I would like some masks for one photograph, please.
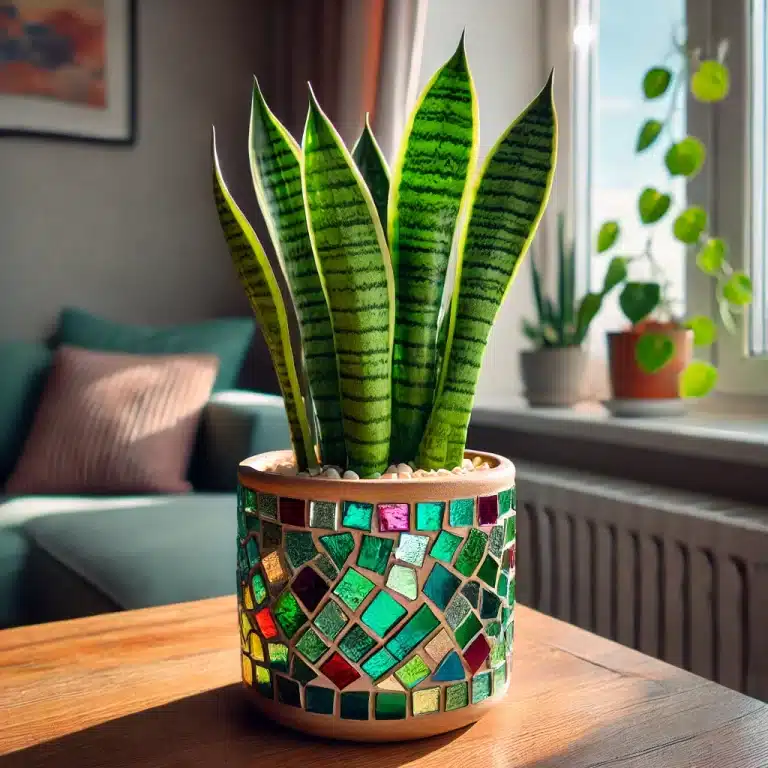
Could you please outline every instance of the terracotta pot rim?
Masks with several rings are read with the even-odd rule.
[[[606,336],[609,340],[615,338],[640,336],[648,331],[645,329],[630,328],[622,331],[612,331],[606,332]],[[693,335],[693,330],[684,326],[671,324],[671,325],[662,327],[658,329],[660,333],[669,332],[682,332],[685,336]]]

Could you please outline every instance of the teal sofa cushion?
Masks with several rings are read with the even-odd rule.
[[[0,342],[0,488],[4,485],[19,456],[24,442],[29,432],[37,405],[46,379],[52,356],[51,352],[44,344],[22,341]]]
[[[93,350],[134,354],[213,354],[220,359],[220,367],[214,387],[215,391],[235,388],[255,330],[255,322],[249,318],[219,318],[192,324],[156,327],[118,323],[75,308],[64,308],[60,314],[58,328],[54,337],[54,345],[65,344]]]

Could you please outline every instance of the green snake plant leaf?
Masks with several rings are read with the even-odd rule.
[[[341,401],[348,466],[363,478],[384,471],[388,465],[391,429],[391,365],[394,330],[394,276],[385,237],[372,196],[342,140],[310,92],[310,106],[303,139],[302,184],[311,240],[324,291],[330,308],[341,389]]]
[[[463,35],[456,52],[428,83],[411,113],[394,166],[388,208],[388,232],[397,289],[396,330],[393,364],[393,460],[410,462],[415,456],[431,410],[436,388],[438,321],[457,220],[469,186],[467,180],[476,163],[478,147],[477,100],[465,53]]]
[[[370,192],[379,215],[379,219],[383,228],[387,227],[387,209],[390,185],[389,168],[369,124],[369,117],[366,113],[365,126],[352,151],[352,156]]]
[[[442,368],[436,402],[420,447],[417,464],[425,468],[450,468],[461,464],[480,366],[493,322],[535,234],[551,191],[557,150],[557,123],[551,75],[546,85],[526,109],[501,136],[490,152],[472,188],[468,222],[462,231],[457,269],[457,285],[454,296],[445,363]]]
[[[308,230],[301,183],[300,148],[269,108],[256,81],[254,79],[249,136],[249,149],[251,172],[258,202],[286,277],[296,311],[309,393],[315,410],[322,461],[327,464],[346,466],[346,459],[341,408],[339,380],[330,315],[315,261]]]
[[[304,470],[317,464],[312,443],[308,420],[305,412],[291,348],[286,309],[272,269],[256,234],[228,190],[220,170],[214,136],[212,148],[214,197],[221,226],[239,279],[244,288],[249,301],[267,343],[282,393],[298,468]]]

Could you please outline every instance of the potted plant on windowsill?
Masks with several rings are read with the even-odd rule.
[[[303,731],[349,740],[404,740],[455,729],[480,718],[506,691],[514,625],[515,561],[514,467],[506,458],[465,450],[467,430],[482,358],[493,322],[542,216],[551,188],[558,137],[551,80],[497,141],[477,173],[478,109],[462,40],[456,52],[427,84],[409,119],[391,175],[368,126],[350,154],[312,94],[301,146],[287,133],[254,87],[249,138],[251,167],[256,194],[293,301],[287,307],[258,238],[225,185],[214,147],[214,192],[220,220],[240,278],[266,338],[281,386],[294,449],[250,458],[239,467],[237,574],[243,679],[257,708],[266,716]],[[462,223],[453,291],[443,302],[454,228]],[[288,313],[295,310],[301,343],[300,376],[288,335]]]
[[[680,412],[683,398],[703,397],[713,390],[717,381],[717,370],[711,362],[693,359],[693,347],[709,347],[717,338],[715,318],[702,314],[683,319],[674,310],[669,281],[665,278],[663,262],[655,252],[652,227],[667,225],[672,196],[653,187],[645,187],[638,196],[638,212],[641,223],[650,229],[641,254],[614,256],[608,268],[620,283],[619,306],[630,324],[628,329],[608,334],[610,375],[614,400],[607,405],[617,414],[636,415],[644,413],[643,400],[649,413]],[[675,42],[675,51],[682,61],[676,73],[665,66],[654,66],[645,73],[642,85],[646,100],[657,100],[670,93],[666,119],[647,119],[640,128],[635,151],[641,153],[656,145],[665,133],[670,137],[663,161],[670,176],[689,180],[699,173],[705,161],[706,147],[695,136],[673,137],[671,123],[678,96],[689,88],[693,98],[712,105],[727,97],[730,77],[724,61],[727,50],[727,42],[721,42],[715,59],[702,58],[699,50],[689,51],[686,45]],[[709,215],[703,207],[694,204],[681,212],[671,224],[673,237],[695,254],[696,266],[714,281],[721,324],[730,332],[735,331],[735,317],[743,312],[752,299],[751,281],[745,273],[733,269],[727,261],[727,243],[710,231]],[[601,225],[597,239],[597,253],[606,253],[615,249],[620,239],[620,224],[614,220]],[[649,267],[652,280],[640,281],[630,279],[630,268],[642,263]]]

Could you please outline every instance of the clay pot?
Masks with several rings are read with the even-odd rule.
[[[613,398],[618,400],[623,399],[672,399],[679,398],[678,376],[692,359],[693,349],[693,332],[674,324],[647,323],[636,326],[629,330],[608,334],[610,376]],[[656,373],[648,374],[639,367],[636,361],[635,350],[637,342],[645,332],[653,332],[666,336],[672,340],[675,346],[675,354],[671,361]]]
[[[491,469],[410,479],[340,480],[280,474],[268,470],[279,463],[292,463],[292,453],[281,451],[254,456],[240,464],[238,499],[238,595],[243,679],[250,699],[263,716],[295,729],[318,736],[355,741],[398,741],[424,737],[460,728],[478,720],[500,701],[508,687],[514,625],[515,469],[510,461],[493,454],[466,452],[490,463]]]
[[[561,348],[545,348],[520,352],[521,370],[524,387],[524,395],[531,407],[571,407],[583,399],[583,382],[587,359],[585,351],[579,347],[565,347]]]

